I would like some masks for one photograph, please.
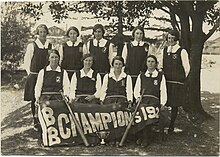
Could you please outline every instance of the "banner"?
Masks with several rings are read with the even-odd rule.
[[[110,141],[116,139],[121,139],[122,136],[129,122],[132,113],[126,109],[128,105],[118,104],[117,103],[104,105],[96,104],[88,104],[76,103],[70,105],[70,106],[86,137],[90,143],[95,139],[99,141],[100,140],[97,136],[96,132],[105,130],[111,132],[106,140],[106,141]],[[38,115],[39,119],[42,129],[42,138],[44,146],[67,145],[71,144],[76,145],[82,143],[82,140],[77,130],[73,120],[67,107],[63,100],[54,100],[41,103],[38,111]],[[129,133],[134,134],[141,130],[147,125],[157,122],[159,118],[159,108],[158,104],[141,104],[138,111],[135,116],[135,120]]]

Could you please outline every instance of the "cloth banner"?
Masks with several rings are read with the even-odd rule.
[[[105,141],[111,141],[116,139],[120,140],[131,118],[132,112],[127,110],[127,105],[123,104],[113,103],[104,105],[96,104],[88,104],[76,103],[72,104],[69,104],[86,137],[89,143],[96,141],[100,142],[100,140],[95,132],[102,131],[110,131],[109,135]],[[42,138],[44,146],[69,145],[73,145],[82,144],[82,140],[78,132],[73,120],[67,107],[63,100],[51,100],[47,101],[41,102],[38,111],[38,115],[41,127],[42,127]],[[158,122],[159,116],[159,108],[158,104],[150,103],[152,104],[141,104],[135,116],[134,122],[129,133],[134,134],[141,130],[147,125]]]

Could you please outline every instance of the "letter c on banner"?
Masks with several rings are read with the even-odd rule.
[[[63,124],[62,121],[63,123],[62,119],[64,119],[66,124],[69,123],[69,120],[67,115],[63,113],[61,114],[59,114],[58,119],[58,127],[60,134],[60,136],[64,139],[70,138],[71,134],[71,130],[69,128],[65,127],[65,129],[64,128]],[[66,130],[66,134],[65,131],[63,131]]]

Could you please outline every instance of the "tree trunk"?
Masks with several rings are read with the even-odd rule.
[[[190,66],[191,68],[190,73],[186,82],[187,92],[185,93],[188,93],[186,98],[188,102],[189,103],[185,103],[184,110],[193,115],[194,120],[197,120],[202,121],[210,117],[204,110],[201,103],[201,91],[200,87],[201,82],[200,77],[201,71],[202,51],[203,53],[204,39],[203,41],[204,34],[202,30],[202,23],[203,23],[202,19],[197,17],[193,18],[192,19],[193,25],[191,39],[190,58]]]
[[[180,45],[187,50],[188,53],[190,50],[190,29],[189,16],[185,14],[181,13],[178,15],[180,19],[181,29],[181,36]]]

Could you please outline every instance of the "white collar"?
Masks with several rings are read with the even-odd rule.
[[[138,41],[135,40],[131,42],[133,46],[137,46],[138,45]],[[144,42],[143,41],[139,41],[139,46],[143,46],[144,44]]]
[[[39,48],[44,49],[44,48],[47,49],[49,45],[49,42],[46,40],[45,44],[43,45],[39,39],[38,37],[35,41],[35,42]]]
[[[50,65],[49,64],[46,68],[46,71],[52,71],[52,69]],[[60,66],[57,66],[56,70],[54,71],[61,72],[61,70]]]
[[[82,78],[83,77],[87,77],[92,78],[92,73],[93,75],[94,70],[90,68],[89,72],[86,74],[85,73],[83,69],[80,70],[80,77]]]
[[[73,42],[69,40],[69,41],[66,42],[68,46],[72,46],[78,46],[80,42],[77,40],[74,44],[74,45],[73,44]]]
[[[100,47],[104,47],[107,41],[107,40],[103,38],[99,40],[99,45]],[[97,39],[93,39],[93,42],[94,46],[97,46],[98,40]]]
[[[174,53],[180,48],[179,44],[178,43],[173,46],[168,46],[167,48],[167,52]]]
[[[158,75],[158,71],[155,69],[152,73],[152,77],[157,77]],[[150,72],[147,70],[145,73],[146,78],[147,77],[150,77]]]
[[[116,77],[114,73],[114,70],[112,70],[109,74],[109,78],[113,78],[115,81],[119,81],[126,77],[128,75],[126,73],[122,71],[117,80]]]

